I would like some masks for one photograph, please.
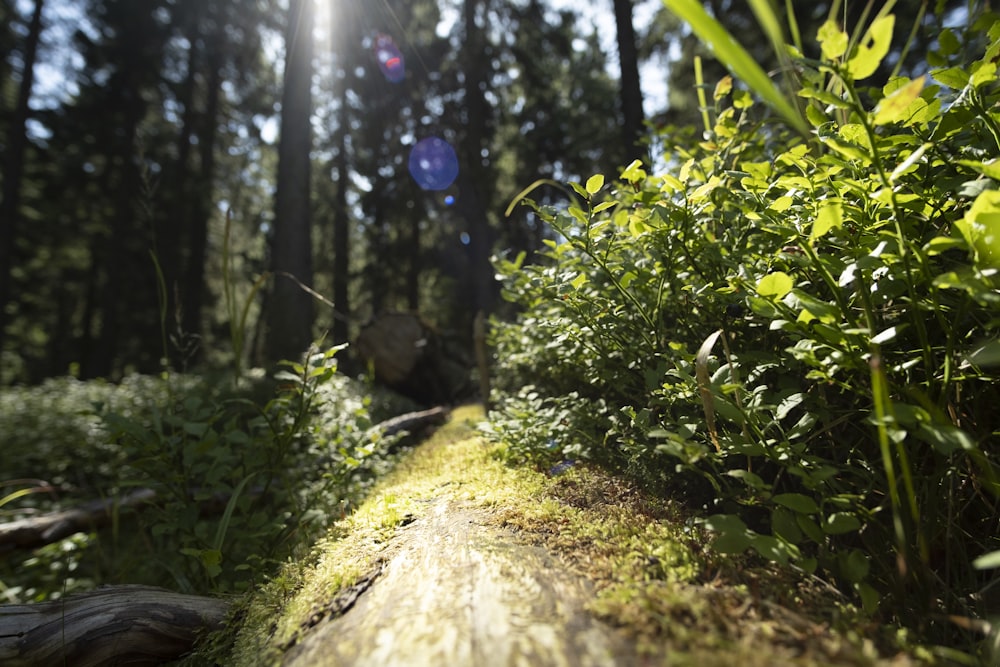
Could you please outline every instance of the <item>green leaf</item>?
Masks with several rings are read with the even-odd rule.
[[[954,223],[969,244],[975,250],[976,261],[995,268],[1000,267],[1000,191],[994,190],[985,190],[978,195],[964,218]]]
[[[855,52],[847,64],[848,73],[854,81],[859,81],[865,79],[875,73],[890,49],[895,17],[891,14],[875,19],[862,39]]]
[[[838,564],[841,575],[848,581],[852,583],[859,583],[867,577],[870,570],[870,564],[868,556],[862,551],[858,549],[852,549],[849,553],[838,555]]]
[[[826,534],[831,535],[842,534],[855,531],[861,528],[861,523],[857,517],[853,514],[845,512],[835,512],[828,517],[824,523],[823,529]]]
[[[882,99],[875,111],[873,122],[877,125],[882,125],[904,121],[911,115],[911,104],[919,98],[925,83],[925,77],[921,76],[898,89],[886,97]]]
[[[592,176],[587,180],[585,188],[587,193],[592,196],[599,192],[604,185],[605,179],[602,174],[597,174]]]
[[[790,276],[784,272],[778,271],[764,276],[759,281],[757,285],[757,291],[760,296],[780,299],[790,292],[794,286],[794,282]]]
[[[587,274],[580,272],[570,283],[574,289],[579,290],[583,285],[587,283],[588,279]]]
[[[819,29],[817,35],[817,39],[820,43],[823,57],[827,60],[833,61],[841,57],[847,50],[849,41],[847,33],[841,30],[835,20],[829,19]]]
[[[714,549],[721,553],[741,553],[751,546],[755,534],[749,530],[743,521],[735,515],[720,515],[709,516],[705,521],[705,526],[710,530],[718,534],[712,544]]]
[[[971,451],[976,449],[975,441],[964,431],[950,424],[930,422],[921,424],[916,433],[919,438],[931,444],[937,451],[946,456],[950,455],[957,451]]]
[[[700,40],[711,48],[715,55],[734,75],[745,83],[779,113],[787,122],[804,135],[809,134],[809,128],[794,105],[787,100],[755,60],[733,37],[726,29],[707,13],[699,0],[664,0],[666,7],[682,19],[687,21]]]
[[[837,201],[828,201],[821,206],[814,221],[812,230],[810,236],[810,241],[823,237],[830,229],[837,228],[841,228],[843,224],[843,208],[841,202]]]
[[[973,562],[973,567],[977,569],[994,569],[1000,567],[1000,551],[994,551],[978,557]]]
[[[816,502],[811,498],[803,494],[797,493],[784,493],[775,495],[772,499],[773,502],[801,514],[813,514],[818,513],[820,509]]]

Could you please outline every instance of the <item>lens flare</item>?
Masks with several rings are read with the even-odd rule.
[[[438,137],[428,137],[416,143],[410,153],[408,164],[410,173],[420,188],[424,190],[439,191],[447,189],[456,179],[459,169],[457,156],[454,150],[448,142]]]
[[[375,56],[381,71],[387,80],[393,83],[400,83],[405,78],[405,64],[402,54],[390,36],[379,34],[375,37],[374,46]]]

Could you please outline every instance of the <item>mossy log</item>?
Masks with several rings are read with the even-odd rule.
[[[176,659],[190,651],[197,637],[203,632],[222,627],[229,604],[221,599],[181,594],[154,587],[125,585],[104,588],[46,603],[0,606],[0,664],[10,667],[45,665],[71,665],[81,667],[115,664],[120,665],[156,665]]]
[[[382,567],[351,588],[346,604],[341,596],[334,598],[328,608],[316,611],[287,648],[282,664],[286,667],[329,665],[357,667],[468,665],[571,665],[575,667],[632,666],[641,662],[625,634],[595,619],[585,608],[594,595],[589,583],[563,567],[546,549],[520,542],[512,532],[487,525],[485,512],[439,499],[420,517],[407,524],[384,551]]]

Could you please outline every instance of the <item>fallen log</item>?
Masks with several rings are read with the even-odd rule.
[[[412,431],[434,426],[438,426],[446,422],[449,414],[448,407],[438,406],[427,410],[406,413],[379,423],[372,427],[366,434],[370,439],[380,436],[385,437],[394,435],[403,431]]]
[[[41,665],[71,665],[85,667],[111,664],[154,665],[177,659],[191,650],[200,633],[222,627],[229,604],[222,599],[182,594],[147,586],[124,585],[103,588],[52,602],[20,605],[0,605],[0,664],[10,667]]]
[[[72,508],[35,517],[31,517],[0,524],[0,553],[18,549],[28,549],[46,545],[79,532],[87,532],[96,530],[110,523],[114,512],[139,507],[148,503],[155,498],[156,492],[152,489],[145,488],[134,491],[123,497],[91,501]]]

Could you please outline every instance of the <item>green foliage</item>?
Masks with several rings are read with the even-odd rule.
[[[726,80],[714,92],[711,130],[700,142],[670,131],[666,173],[651,176],[638,164],[629,165],[613,185],[599,176],[571,186],[577,197],[565,208],[539,205],[521,196],[555,232],[540,263],[525,265],[524,256],[496,261],[508,298],[522,309],[516,323],[495,322],[493,337],[499,367],[492,432],[509,443],[516,459],[547,463],[554,448],[612,465],[662,489],[686,490],[691,501],[703,504],[720,551],[756,553],[825,576],[853,594],[864,607],[951,642],[955,628],[934,619],[981,616],[994,611],[979,594],[991,572],[972,568],[974,558],[997,550],[998,469],[993,446],[1000,389],[997,371],[998,281],[995,264],[999,89],[994,72],[1000,33],[992,16],[980,19],[965,38],[984,46],[974,60],[962,61],[958,51],[933,53],[938,65],[927,78],[894,78],[881,88],[861,88],[860,49],[879,61],[889,15],[881,14],[853,47],[827,26],[818,34],[826,55],[822,61],[798,60],[811,139],[764,124],[749,95]]]
[[[311,353],[303,364],[287,362],[271,383],[257,373],[252,385],[236,393],[228,381],[217,384],[189,376],[129,377],[119,385],[63,379],[32,388],[0,392],[0,431],[5,454],[0,479],[9,480],[0,496],[0,511],[12,519],[71,506],[96,496],[116,498],[138,488],[150,488],[156,496],[138,512],[115,509],[111,531],[76,535],[12,560],[0,572],[0,589],[9,601],[48,599],[103,583],[150,583],[193,592],[242,590],[351,507],[392,463],[391,451],[398,437],[385,438],[370,431],[376,420],[409,408],[390,397],[374,391],[336,372],[336,347]]]

